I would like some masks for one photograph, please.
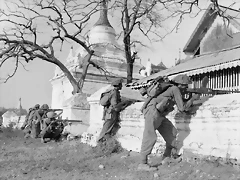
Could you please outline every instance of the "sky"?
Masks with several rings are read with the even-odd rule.
[[[38,103],[41,104],[47,103],[47,104],[51,105],[52,88],[50,80],[54,75],[54,71],[56,66],[50,63],[40,60],[35,60],[25,65],[27,71],[20,66],[17,72],[14,77],[10,79],[7,83],[0,83],[0,107],[17,107],[19,103],[19,97],[22,101],[22,106],[27,109],[33,106]],[[168,67],[173,66],[175,62],[175,58],[179,58],[179,48],[182,50],[196,26],[202,16],[203,12],[202,12],[197,16],[193,18],[185,16],[177,32],[175,31],[170,34],[162,41],[152,44],[150,49],[141,49],[138,54],[142,60],[143,65],[150,57],[152,64],[157,64],[162,61]],[[62,51],[57,54],[61,61],[64,62],[68,56],[70,45],[65,47]],[[234,2],[238,2],[232,7],[238,9],[239,9],[240,5],[240,0],[220,0],[220,4],[223,5],[228,6]],[[0,78],[13,70],[14,66],[6,65],[0,69]],[[200,0],[202,4],[199,5],[203,8],[206,8],[209,4],[209,0]],[[174,25],[175,21],[168,20],[166,26],[168,29]],[[109,18],[111,23],[113,27],[117,27],[113,19]],[[3,7],[4,0],[0,0],[0,7]],[[181,58],[184,58],[184,54],[181,52]]]

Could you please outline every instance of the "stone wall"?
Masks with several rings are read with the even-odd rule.
[[[172,113],[167,116],[178,129],[178,135],[177,140],[180,153],[187,151],[202,155],[209,155],[226,158],[235,158],[240,159],[240,94],[230,94],[226,95],[220,95],[212,97],[205,97],[195,105],[191,112],[192,115],[181,114],[175,109]],[[140,109],[143,103],[141,101],[130,106],[124,111],[121,114],[121,128],[118,132],[117,136],[123,147],[127,149],[139,152],[141,144],[142,136],[144,125],[144,118],[140,111]],[[99,104],[98,100],[101,93],[105,89],[101,89],[88,99],[90,106],[90,125],[87,132],[86,131],[84,141],[96,146],[96,139],[102,127],[103,121],[101,120],[102,114],[102,108]],[[158,140],[154,148],[153,152],[162,152],[165,143],[159,134]]]

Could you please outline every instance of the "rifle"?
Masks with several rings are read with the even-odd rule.
[[[214,95],[223,94],[234,93],[232,92],[236,93],[240,93],[240,91],[236,91],[224,90],[215,90],[208,88],[188,88],[186,91],[186,92],[198,94],[210,94]]]
[[[62,119],[57,119],[53,121],[56,122],[82,122],[82,120],[76,120]]]
[[[55,119],[51,121],[49,125],[47,125],[46,129],[50,128],[52,124],[59,122],[63,122],[61,123],[68,122],[82,122],[82,120],[75,120],[61,119]],[[63,124],[65,128],[66,125],[67,124]]]
[[[55,111],[53,112],[58,111],[63,111],[63,109],[49,109],[49,111]]]

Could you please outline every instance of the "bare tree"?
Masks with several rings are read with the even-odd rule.
[[[82,34],[89,22],[90,17],[99,10],[99,5],[103,0],[52,0],[13,0],[7,4],[7,10],[0,9],[0,27],[6,26],[0,34],[0,41],[1,45],[0,56],[0,68],[7,61],[11,59],[15,59],[15,69],[12,74],[7,77],[6,81],[16,73],[19,65],[25,65],[22,63],[31,61],[35,59],[40,59],[57,65],[64,73],[69,80],[73,87],[73,94],[77,93],[82,91],[83,86],[89,65],[91,65],[105,72],[107,72],[90,58],[95,55],[93,47],[86,44]],[[149,40],[161,39],[165,36],[161,36],[158,30],[161,29],[161,22],[172,17],[180,17],[174,29],[178,28],[184,15],[192,12],[193,7],[198,8],[198,0],[123,0],[112,0],[114,9],[121,14],[121,24],[123,28],[122,32],[126,59],[128,67],[127,70],[127,79],[128,83],[132,81],[133,64],[136,58],[137,52],[133,53],[131,48],[134,43],[138,43],[143,46],[145,45],[140,41],[131,39],[132,33],[138,30]],[[58,45],[66,42],[75,43],[83,47],[87,53],[82,62],[82,74],[79,80],[75,79],[71,73],[63,63],[57,58],[56,54],[59,50]],[[218,0],[212,0],[216,11],[220,15],[226,19],[230,18],[224,16],[224,13],[218,4]],[[168,15],[164,18],[160,12],[163,11],[169,11]],[[174,8],[179,4],[181,8]],[[46,41],[43,41],[43,36]]]
[[[5,81],[14,76],[19,66],[36,59],[43,60],[54,64],[60,68],[73,86],[73,94],[82,92],[82,89],[89,65],[92,65],[97,68],[103,70],[103,68],[91,60],[91,58],[94,54],[94,50],[86,43],[84,38],[82,35],[88,23],[91,16],[98,11],[99,1],[89,0],[84,0],[84,2],[79,2],[79,0],[36,0],[32,1],[22,0],[13,0],[7,3],[6,4],[7,9],[0,9],[0,27],[5,27],[0,35],[1,50],[0,51],[0,67],[9,60],[14,59],[15,61],[15,68],[12,74],[7,77]],[[79,80],[75,79],[66,66],[57,58],[56,53],[61,50],[61,48],[64,43],[74,43],[80,45],[86,50],[87,54],[83,59],[81,66],[82,66],[82,74]]]
[[[151,42],[154,41],[159,41],[175,30],[177,30],[183,19],[184,15],[192,14],[194,8],[196,10],[194,14],[196,15],[203,10],[199,5],[199,0],[133,0],[112,0],[115,4],[114,8],[116,13],[121,12],[120,18],[122,29],[122,33],[121,31],[119,36],[123,38],[124,48],[127,64],[127,82],[130,83],[132,82],[133,66],[137,53],[132,51],[133,45],[137,43],[141,46],[147,46],[143,42],[132,38],[134,33],[139,32]],[[218,0],[211,0],[216,13],[223,18],[224,22],[228,22],[229,18],[233,18],[224,15],[224,11],[218,3]],[[171,18],[177,18],[175,26],[165,33],[162,33],[163,27],[163,23]]]

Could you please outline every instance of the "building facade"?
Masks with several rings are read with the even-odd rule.
[[[167,75],[170,79],[180,74],[186,74],[190,76],[193,81],[192,86],[196,88],[200,87],[202,79],[206,76],[210,78],[209,79],[208,88],[219,90],[229,90],[233,92],[240,89],[240,22],[238,18],[240,11],[229,8],[223,6],[219,6],[224,13],[224,16],[229,18],[229,24],[227,28],[231,29],[233,34],[229,41],[230,41],[228,47],[215,51],[206,52],[203,51],[206,39],[210,36],[215,27],[220,24],[224,27],[223,18],[218,16],[214,9],[213,5],[210,5],[206,11],[192,34],[189,39],[183,50],[187,58],[182,60],[178,65],[145,78],[138,81],[139,85],[159,76],[163,76]]]
[[[91,60],[101,67],[106,70],[105,72],[94,67],[90,65],[88,69],[87,75],[84,84],[83,89],[83,93],[89,96],[101,88],[105,86],[110,84],[114,79],[121,77],[126,80],[127,74],[127,65],[124,51],[122,47],[120,46],[116,40],[116,34],[114,29],[110,23],[107,16],[107,5],[105,1],[101,1],[102,9],[101,7],[99,18],[94,25],[90,30],[86,37],[86,44],[91,46],[94,51],[94,54]],[[57,67],[55,71],[55,76],[50,80],[52,84],[52,101],[51,108],[62,108],[65,106],[72,106],[68,103],[74,104],[76,102],[71,102],[72,94],[72,86],[66,77],[61,70]],[[82,71],[81,65],[84,57],[87,55],[87,51],[81,46],[74,52],[72,47],[66,60],[65,65],[70,71],[77,80],[81,77]],[[136,80],[140,78],[139,69],[143,66],[137,61],[136,61],[133,68],[133,79]]]

